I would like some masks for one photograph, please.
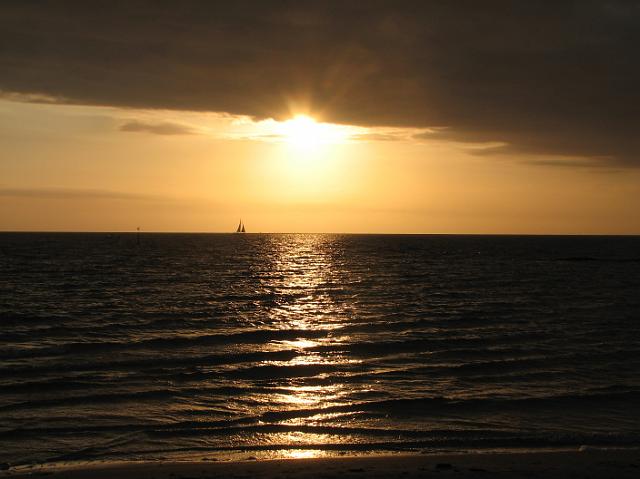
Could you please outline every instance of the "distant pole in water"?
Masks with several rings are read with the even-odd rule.
[[[140,245],[140,228],[138,225],[137,230],[137,236],[136,234],[137,241],[137,245]]]

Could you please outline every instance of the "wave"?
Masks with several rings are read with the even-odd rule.
[[[561,257],[556,259],[556,261],[573,262],[606,262],[629,263],[633,263],[640,262],[640,258],[608,258],[604,257],[584,256],[569,256],[567,257]]]
[[[443,413],[448,411],[462,413],[469,411],[476,413],[480,411],[496,411],[521,410],[525,407],[538,408],[563,408],[568,406],[577,407],[588,405],[614,403],[622,403],[633,404],[640,399],[640,390],[611,392],[607,393],[560,395],[523,398],[470,398],[464,399],[441,397],[426,397],[406,399],[395,399],[366,402],[321,408],[268,412],[259,417],[263,420],[272,422],[339,412],[370,412],[419,417]]]
[[[111,449],[111,444],[88,447],[75,451],[58,454],[51,454],[40,462],[93,461],[131,457],[152,459],[170,454],[185,453],[191,455],[200,452],[208,454],[227,452],[247,452],[301,450],[348,452],[406,452],[447,450],[490,449],[515,449],[583,447],[615,447],[636,446],[640,441],[640,435],[574,434],[559,434],[552,436],[537,435],[485,437],[481,436],[473,437],[429,437],[414,439],[398,438],[394,440],[379,439],[375,441],[363,439],[344,442],[343,435],[336,435],[336,442],[314,442],[304,443],[272,442],[260,444],[254,443],[236,443],[231,445],[224,438],[219,444],[191,445],[184,447],[177,447],[170,443],[144,449],[129,447],[124,450]],[[136,438],[121,438],[120,443],[128,443],[132,446],[137,443]]]
[[[550,335],[540,331],[504,332],[496,331],[489,335],[449,334],[431,338],[409,338],[402,340],[386,340],[355,342],[348,335],[360,330],[369,333],[366,325],[341,327],[337,330],[307,329],[263,329],[220,334],[189,336],[169,336],[140,340],[85,342],[65,343],[53,346],[21,348],[14,346],[5,348],[0,354],[0,360],[50,358],[58,356],[87,355],[124,351],[129,352],[144,350],[158,351],[167,351],[210,346],[263,344],[286,341],[336,338],[336,343],[317,347],[311,350],[328,351],[346,349],[353,353],[368,353],[398,349],[406,352],[414,351],[418,352],[461,347],[518,344],[538,341]],[[413,334],[425,335],[424,331],[417,331]]]
[[[322,337],[327,335],[327,331],[321,330],[279,329],[262,329],[258,330],[245,331],[223,334],[200,335],[193,337],[178,336],[162,337],[143,340],[84,342],[68,343],[54,346],[26,349],[11,349],[0,352],[0,359],[10,359],[27,357],[32,358],[47,356],[63,355],[90,354],[147,349],[158,351],[199,346],[206,346],[230,344],[261,344],[276,340],[293,340],[303,337],[309,339]]]
[[[570,407],[574,410],[585,407],[591,408],[599,404],[612,405],[631,405],[640,404],[640,390],[633,389],[607,388],[578,394],[565,394],[557,395],[508,398],[492,397],[478,398],[474,397],[462,398],[440,396],[355,402],[348,404],[314,408],[268,411],[254,418],[243,418],[242,421],[261,421],[270,423],[336,413],[354,413],[361,414],[372,413],[405,416],[422,417],[451,412],[462,414],[495,411],[518,411],[528,407],[528,411],[543,410],[552,410]],[[103,402],[114,403],[141,400],[163,400],[169,398],[188,398],[192,401],[197,397],[218,398],[222,400],[229,395],[249,398],[253,394],[273,392],[270,388],[255,389],[247,387],[231,387],[226,386],[183,389],[164,389],[115,393],[95,394],[28,401],[0,406],[0,411],[10,411],[48,407],[60,408],[85,404],[89,405]]]

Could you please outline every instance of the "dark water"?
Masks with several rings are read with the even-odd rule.
[[[640,445],[640,237],[349,236],[334,235],[142,235],[138,246],[135,235],[75,234],[1,234],[0,243],[0,461],[14,464],[56,460],[147,459],[187,455],[214,456],[235,451],[263,457],[365,451]]]

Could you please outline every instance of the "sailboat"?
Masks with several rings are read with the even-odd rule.
[[[240,221],[236,231],[236,233],[244,233],[246,232],[244,224],[240,218]]]

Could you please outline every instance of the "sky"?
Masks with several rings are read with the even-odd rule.
[[[104,2],[4,0],[0,7],[0,230],[11,231],[169,231],[229,232],[243,219],[249,232],[640,234],[640,134],[637,47],[640,43],[640,4],[623,1],[527,2],[505,1],[367,1]]]

